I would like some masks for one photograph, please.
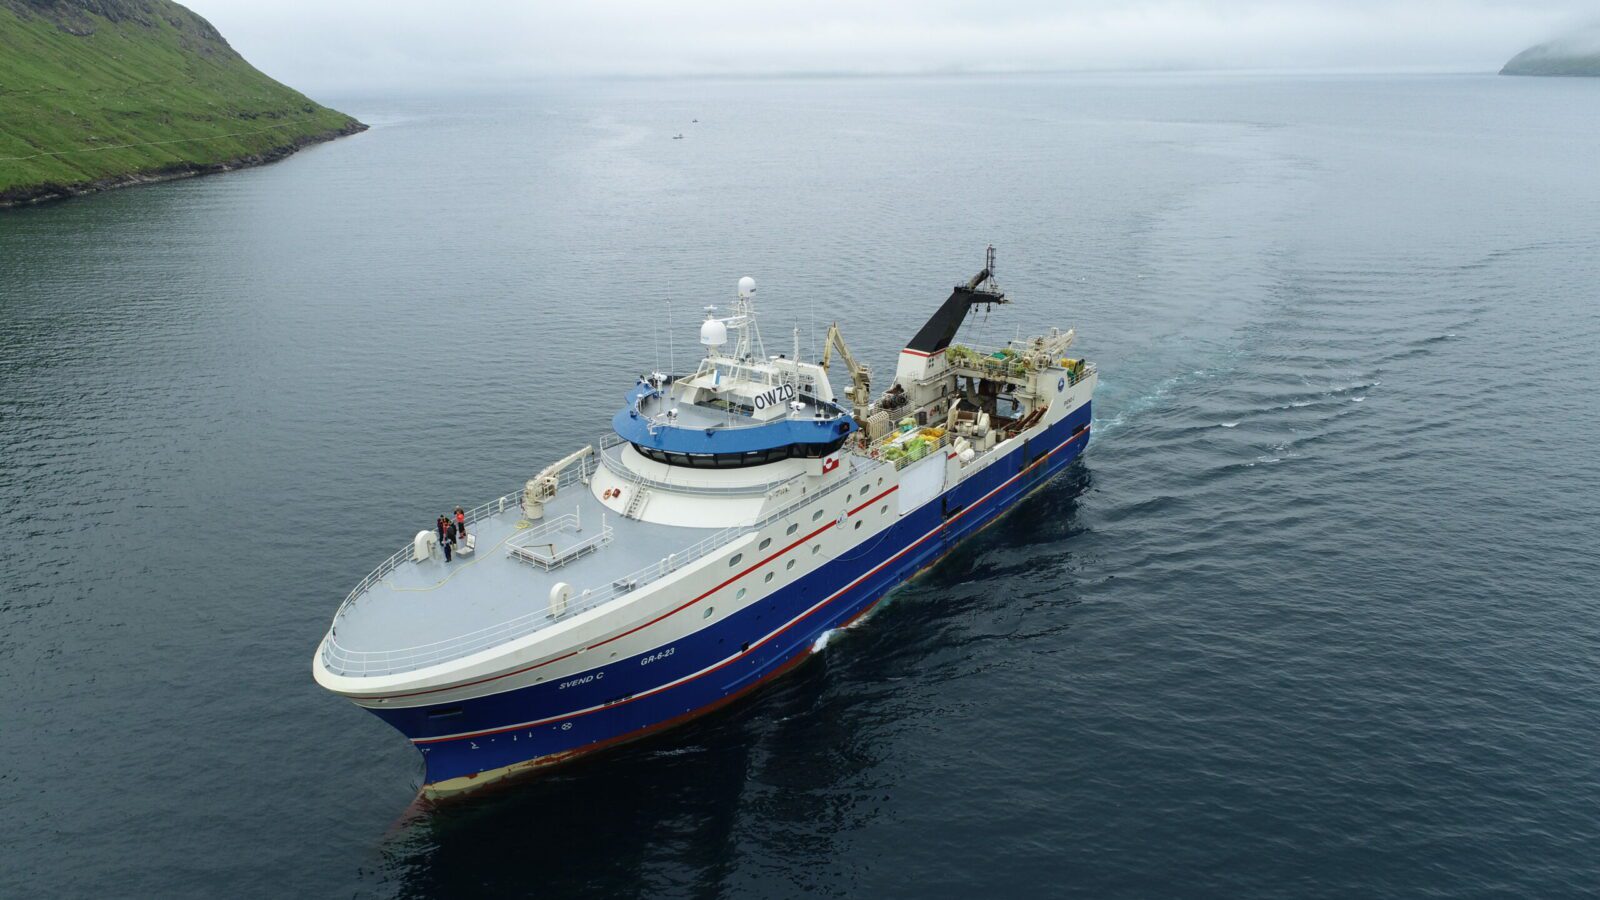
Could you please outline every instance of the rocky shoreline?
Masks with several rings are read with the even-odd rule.
[[[0,209],[27,206],[125,187],[169,181],[263,165],[285,158],[305,147],[366,131],[368,126],[352,118],[347,125],[338,129],[299,137],[285,144],[251,155],[218,163],[203,164],[181,163],[162,168],[132,172],[91,181],[68,184],[50,183],[13,187],[0,192]]]

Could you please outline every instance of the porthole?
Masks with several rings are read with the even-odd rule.
[[[854,529],[859,530],[862,526],[863,522],[859,519],[857,519],[854,524]]]
[[[791,558],[786,564],[786,570],[792,570],[796,564],[796,560]]]
[[[746,596],[747,592],[746,588],[740,587],[737,592],[735,599],[740,600]]]
[[[730,558],[728,565],[731,567],[738,565],[742,560],[742,553],[736,554]]]
[[[714,607],[708,606],[703,613],[703,618],[710,618],[714,613]]]
[[[765,550],[770,546],[772,542],[772,538],[766,538],[761,541],[758,547],[758,550]]]
[[[824,510],[820,508],[813,513],[812,518],[813,521],[820,519],[824,512]]]
[[[814,544],[811,549],[812,554],[815,555],[820,552],[820,544]]]
[[[885,504],[880,507],[880,514],[886,514],[888,510],[887,504]]]
[[[795,533],[799,527],[797,522],[789,525],[786,530],[786,535],[791,535]]]
[[[882,486],[883,482],[883,478],[880,476],[877,480],[877,486]]]
[[[769,583],[773,580],[775,576],[774,572],[769,571],[765,575],[763,579],[765,583]]]

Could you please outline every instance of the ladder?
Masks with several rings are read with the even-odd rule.
[[[634,480],[632,495],[624,512],[624,517],[636,519],[647,502],[649,491],[640,481]]]

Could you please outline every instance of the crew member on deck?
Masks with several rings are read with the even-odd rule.
[[[467,535],[464,510],[459,506],[455,508],[454,515],[458,539],[464,541]]]
[[[452,548],[456,542],[456,527],[454,523],[449,523],[446,528],[444,534],[444,538],[441,542],[445,557],[447,563],[451,561],[452,553]]]
[[[436,526],[439,539],[442,545],[444,540],[448,519],[442,515],[436,519]]]

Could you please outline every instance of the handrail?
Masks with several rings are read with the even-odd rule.
[[[793,421],[834,422],[850,418],[850,413],[837,403],[811,397],[812,405],[819,410],[833,413],[829,415],[801,418],[788,414],[763,421],[753,421],[746,424],[720,423],[693,426],[677,425],[669,420],[663,421],[659,414],[648,413],[641,407],[646,399],[664,397],[663,391],[652,387],[635,398],[630,408],[633,412],[648,422],[651,427],[674,427],[703,428],[721,432],[768,427],[776,424]]]
[[[385,675],[460,658],[498,644],[524,637],[545,627],[550,617],[549,603],[513,619],[466,634],[423,645],[384,651],[351,651],[337,643],[336,627],[349,602],[342,606],[324,642],[323,661],[331,669],[341,675]],[[841,478],[825,488],[804,495],[750,524],[729,526],[669,556],[616,579],[602,588],[584,590],[569,603],[563,616],[575,615],[622,597],[695,562],[714,551],[844,487],[854,485],[853,479]],[[854,458],[866,473],[884,465],[884,461]]]
[[[1004,359],[993,359],[992,354],[1001,350],[1015,350],[1015,347],[999,348],[980,347],[973,345],[952,345],[947,352],[950,363],[953,367],[975,370],[1003,377],[1021,377],[1040,369],[1020,354]],[[1096,371],[1093,363],[1083,360],[1081,374],[1066,373],[1069,383],[1075,385]]]
[[[385,577],[411,558],[413,551],[413,544],[409,542],[398,551],[382,562],[364,578],[349,592],[336,611],[328,633],[330,641],[335,634],[339,623],[357,600]],[[464,511],[465,522],[471,524],[501,513],[514,506],[520,507],[522,491],[518,490]],[[575,465],[570,465],[558,474],[558,489],[589,477],[599,468],[592,454]]]
[[[517,560],[540,566],[546,573],[563,566],[581,556],[599,549],[612,540],[613,527],[603,524],[595,534],[563,547],[559,547],[553,542],[543,544],[532,541],[532,537],[546,537],[559,531],[570,530],[564,526],[571,525],[574,532],[578,532],[576,516],[569,514],[562,519],[570,520],[561,523],[563,527],[548,529],[539,534],[524,532],[507,540],[506,545],[509,554]],[[539,552],[542,547],[549,547],[549,555]]]
[[[571,530],[576,531],[580,530],[580,519],[576,513],[567,513],[560,516],[548,519],[540,525],[521,531],[506,540],[508,545],[520,545],[528,543],[537,538],[545,537],[555,533]]]
[[[614,444],[599,451],[603,463],[607,469],[628,481],[663,490],[683,493],[717,495],[754,495],[766,493],[799,477],[801,473],[772,481],[754,485],[730,486],[686,483],[654,479],[628,467],[620,458],[620,452],[614,454],[610,452],[618,446]]]

